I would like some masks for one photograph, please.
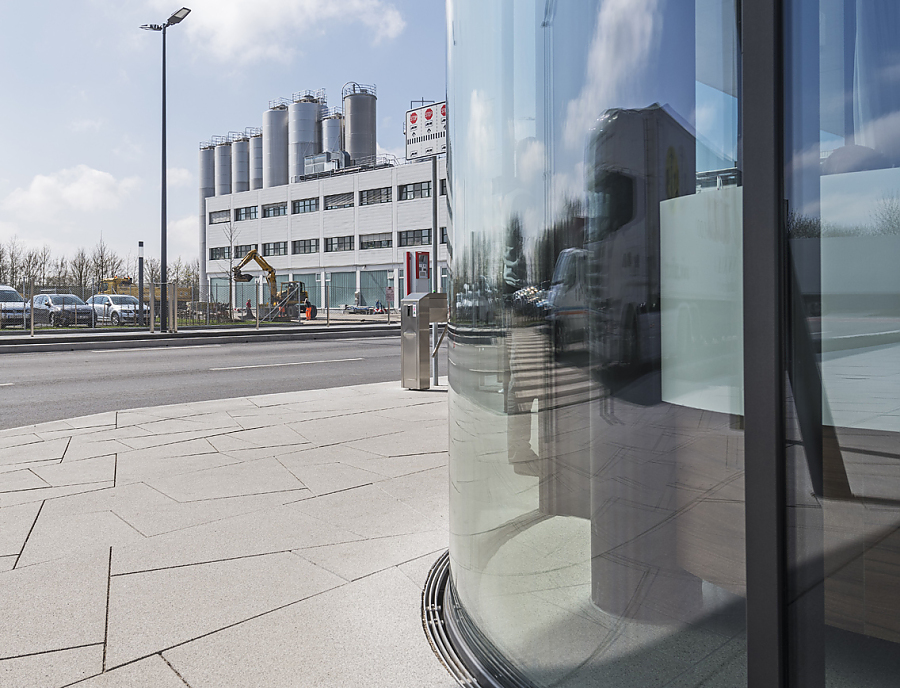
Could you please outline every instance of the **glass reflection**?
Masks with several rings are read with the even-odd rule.
[[[900,669],[900,555],[900,412],[900,284],[895,261],[900,252],[900,54],[896,38],[900,29],[900,5],[889,0],[793,0],[787,3],[788,43],[786,189],[789,210],[786,225],[792,283],[790,391],[789,506],[791,632],[794,681],[801,686],[894,686]]]
[[[451,432],[451,571],[465,632],[486,652],[534,685],[733,686],[745,684],[741,237],[739,35],[735,0],[497,0],[449,2],[449,193],[452,211],[450,394]]]

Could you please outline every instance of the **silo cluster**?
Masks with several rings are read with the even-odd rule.
[[[201,202],[210,195],[221,195],[282,185],[301,179],[310,168],[310,158],[334,160],[338,166],[374,164],[376,152],[376,87],[349,82],[342,88],[342,108],[328,108],[324,89],[294,93],[290,99],[282,98],[270,102],[269,107],[263,114],[261,128],[248,128],[241,132],[232,132],[227,136],[217,136],[201,144],[200,166]]]

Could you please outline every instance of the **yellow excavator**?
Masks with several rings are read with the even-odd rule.
[[[239,282],[250,282],[254,276],[242,272],[242,268],[251,261],[255,261],[266,274],[266,278],[270,289],[271,302],[268,306],[269,311],[265,319],[284,320],[294,320],[298,318],[300,305],[308,300],[308,293],[303,282],[292,281],[284,282],[280,291],[276,278],[276,272],[255,249],[251,249],[232,271],[234,281]]]

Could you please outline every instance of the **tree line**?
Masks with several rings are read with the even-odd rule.
[[[138,278],[138,257],[130,252],[124,257],[112,250],[102,239],[89,251],[80,246],[71,257],[54,256],[49,244],[39,248],[26,248],[17,237],[13,236],[4,243],[0,243],[0,283],[14,287],[22,293],[29,291],[33,283],[35,287],[63,289],[82,292],[92,291],[100,280],[114,276]],[[187,262],[178,257],[167,265],[168,284],[199,290],[199,259]],[[145,258],[144,263],[144,282],[159,282],[161,272],[159,258]]]

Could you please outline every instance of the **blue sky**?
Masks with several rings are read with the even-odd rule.
[[[101,237],[120,255],[135,254],[138,240],[144,240],[147,257],[159,257],[161,34],[139,30],[142,23],[160,23],[181,6],[178,0],[38,0],[28,3],[5,3],[0,39],[0,130],[4,131],[0,172],[0,243],[14,236],[26,247],[49,245],[55,257],[72,255],[80,245],[90,251]],[[341,87],[347,80],[378,86],[378,148],[403,156],[403,115],[414,98],[444,99],[446,59],[444,1],[431,0],[185,0],[193,12],[182,23],[168,29],[168,254],[191,260],[198,256],[198,146],[212,136],[259,126],[269,101],[299,91],[326,88],[330,107],[339,106]]]

